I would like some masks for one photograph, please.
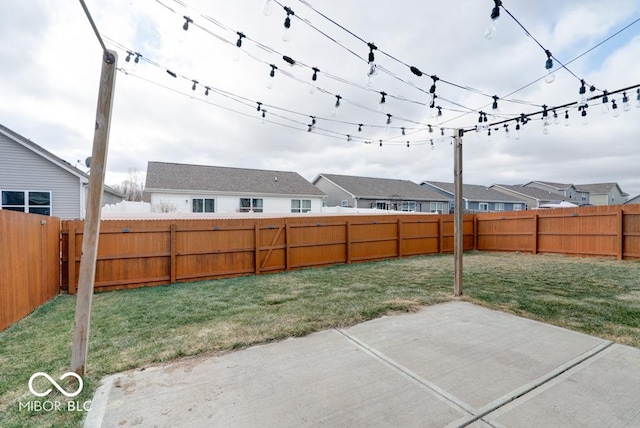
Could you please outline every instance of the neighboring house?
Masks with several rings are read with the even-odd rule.
[[[637,196],[629,199],[623,204],[640,204],[640,195]]]
[[[263,170],[160,162],[149,161],[147,169],[144,200],[151,203],[152,212],[230,213],[235,212],[281,213],[320,213],[322,209],[324,194],[296,172]]]
[[[567,201],[571,202],[569,198],[557,193],[535,187],[525,187],[525,185],[517,185],[495,184],[489,187],[491,189],[507,194],[516,198],[524,200],[527,203],[525,209],[536,209],[545,204],[559,204],[560,202]]]
[[[580,184],[575,186],[589,192],[589,203],[593,205],[617,205],[625,202],[629,195],[622,190],[617,183],[595,183],[591,184]]]
[[[427,212],[449,213],[449,199],[444,196],[408,180],[361,177],[321,173],[314,179],[313,184],[327,194],[327,206],[337,206],[357,208],[373,208],[394,211]]]
[[[562,201],[570,202],[577,205],[581,205],[590,204],[589,191],[581,187],[570,184],[536,181],[532,181],[522,186],[525,187],[537,188],[546,191],[561,195],[564,197]]]
[[[490,212],[513,211],[524,210],[527,203],[523,198],[518,198],[481,185],[463,184],[463,194],[464,210],[472,212]],[[454,183],[450,183],[430,181],[424,181],[420,185],[435,191],[449,199],[451,210],[453,213],[455,191],[455,187]]]
[[[0,209],[19,211],[54,216],[64,219],[73,219],[84,218],[88,191],[89,176],[72,165],[22,136],[0,125],[0,186],[1,200]],[[102,200],[102,205],[117,203],[123,199],[122,195],[105,185]]]

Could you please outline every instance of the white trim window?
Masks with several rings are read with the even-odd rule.
[[[240,212],[263,212],[263,198],[240,198],[240,209],[239,207]]]
[[[479,203],[479,211],[489,211],[489,204],[487,203]]]
[[[521,211],[522,209],[522,204],[513,204],[513,211]]]
[[[403,201],[402,204],[402,211],[415,212],[416,210],[416,202],[414,201]]]
[[[192,198],[192,213],[215,213],[215,199],[211,198]]]
[[[349,205],[349,201],[347,200],[341,200],[341,207],[348,207]]]
[[[390,205],[389,201],[376,201],[375,206],[376,209],[384,210],[388,210],[390,209]]]
[[[305,199],[292,199],[291,202],[291,212],[294,213],[307,213],[311,211],[311,200]]]
[[[51,216],[52,196],[50,191],[20,191],[2,190],[2,200],[1,209],[8,210]]]
[[[504,211],[505,209],[504,203],[495,203],[495,211],[500,212]]]
[[[443,212],[443,202],[430,202],[430,211],[431,213],[435,213],[442,214]]]

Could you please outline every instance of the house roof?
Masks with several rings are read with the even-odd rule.
[[[522,185],[520,185],[493,184],[492,188],[500,189],[500,188],[522,195],[522,196],[538,200],[539,201],[558,201],[567,200],[571,201],[572,199],[564,196],[560,194],[548,191],[533,187],[525,187]]]
[[[60,167],[61,168],[78,177],[82,183],[88,183],[89,178],[88,174],[80,170],[68,162],[57,156],[35,143],[19,134],[0,124],[0,132],[12,140]],[[111,187],[105,185],[103,190],[122,198],[124,196]]]
[[[633,197],[628,199],[624,204],[640,204],[640,195]]]
[[[561,183],[542,181],[538,180],[535,180],[531,182],[526,184],[535,183],[537,183],[551,187],[556,189],[557,190],[566,190],[575,185],[568,183]]]
[[[493,202],[524,202],[523,200],[502,192],[481,185],[463,184],[463,197],[470,201]],[[425,183],[448,193],[453,197],[455,190],[455,184],[451,183],[431,181],[424,181],[423,184]]]
[[[591,194],[609,194],[613,188],[618,187],[618,189],[623,196],[628,196],[628,194],[622,191],[622,190],[617,183],[613,182],[614,183],[603,183],[581,184],[576,186],[587,191]]]
[[[260,195],[265,194],[311,196],[321,197],[326,195],[296,172],[263,170],[214,166],[171,163],[149,161],[147,169],[145,191],[194,191],[217,192]]]
[[[444,201],[448,201],[447,198],[435,192],[408,180],[365,177],[351,176],[321,173],[313,182],[316,183],[322,177],[332,182],[357,198],[386,200],[391,199],[413,200]]]

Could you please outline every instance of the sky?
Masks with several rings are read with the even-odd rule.
[[[494,4],[492,0],[424,1],[336,0],[271,0],[271,14],[264,15],[265,0],[85,0],[106,46],[119,54],[108,154],[106,184],[119,184],[135,170],[143,181],[148,160],[297,172],[310,181],[320,173],[453,182],[453,129],[471,129],[478,124],[478,111],[487,112],[488,124],[548,109],[579,100],[580,79],[598,89],[590,97],[640,84],[640,21],[575,61],[571,61],[640,17],[640,0],[544,0],[540,1],[504,0],[494,39],[484,38]],[[78,0],[0,0],[0,65],[0,123],[87,172],[84,160],[91,155],[102,55],[102,49]],[[602,99],[591,100],[585,125],[574,106],[557,110],[561,123],[544,126],[541,114],[533,115],[516,140],[515,121],[498,130],[464,133],[463,181],[470,184],[520,184],[535,180],[576,184],[616,182],[631,196],[640,194],[640,117],[635,88],[628,91],[631,109],[623,112],[622,93],[608,96],[619,105],[620,117],[602,113]],[[554,56],[555,82],[545,83],[545,48]],[[435,105],[441,107],[442,117],[433,117],[430,101],[431,76],[437,76]],[[378,73],[369,80],[368,43],[372,43]],[[288,41],[284,41],[285,5],[293,11]],[[125,61],[128,50],[143,55],[138,64]],[[183,31],[184,15],[193,19],[188,31]],[[337,115],[333,115],[336,94],[342,96]],[[238,30],[245,35],[241,49],[236,46]],[[312,94],[312,66],[319,69]],[[497,95],[499,111],[492,111],[492,95]],[[529,31],[530,37],[506,12],[506,9]],[[297,62],[292,67],[282,59],[284,54]],[[409,67],[417,67],[424,76],[414,76]],[[569,126],[564,126],[564,113],[569,112]],[[317,123],[308,133],[312,115]],[[276,66],[274,77],[270,77],[271,64]],[[381,92],[388,94],[380,107]],[[205,85],[212,89],[205,97]]]

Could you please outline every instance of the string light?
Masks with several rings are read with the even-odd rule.
[[[615,117],[619,117],[619,111],[618,106],[616,103],[615,99],[612,99],[611,103],[612,103],[611,107],[612,111],[612,115]]]
[[[608,91],[604,89],[604,93],[602,97],[602,112],[603,114],[607,114],[609,111],[609,104]]]
[[[363,124],[359,124],[358,127],[358,131],[359,133],[363,131],[362,130]]]
[[[334,106],[332,114],[333,116],[337,116],[339,111],[340,105],[341,105],[340,101],[342,97],[339,95],[335,95],[336,100]]]
[[[205,86],[205,91],[204,95],[207,96],[209,95],[209,92],[211,88],[209,86]]]
[[[388,113],[387,114],[387,118],[385,127],[385,131],[388,131],[389,127],[389,126],[391,123],[391,119],[392,115]]]
[[[408,140],[406,143],[406,147],[409,148],[410,148],[410,143]]]
[[[198,83],[200,83],[196,80],[192,80],[193,84],[191,89],[193,90],[191,91],[195,91]]]
[[[518,141],[520,138],[520,131],[521,127],[520,122],[520,118],[516,118],[515,136],[515,137]]]
[[[236,42],[236,47],[238,48],[235,52],[233,58],[234,61],[239,61],[240,57],[240,51],[242,47],[243,38],[247,37],[241,32],[239,31],[235,33],[239,36]]]
[[[190,17],[186,16],[184,16],[182,17],[186,20],[185,21],[182,27],[182,28],[184,31],[188,31],[189,29],[189,24],[193,23],[193,21]]]
[[[492,108],[493,115],[495,116],[500,114],[500,111],[498,106],[498,102],[497,102],[499,98],[497,95],[492,96],[493,99]]]
[[[287,6],[285,6],[284,9],[287,14],[287,15],[284,22],[284,31],[282,36],[282,40],[286,42],[290,41],[291,39],[290,31],[291,23],[291,16],[295,15],[294,11],[290,8]]]
[[[509,132],[509,128],[507,123],[506,123],[502,126],[504,127],[505,137],[508,139],[510,137]]]
[[[587,104],[586,92],[586,88],[584,79],[581,79],[581,85],[579,89],[579,94],[578,107],[581,107]]]
[[[564,126],[568,126],[570,125],[569,116],[568,110],[565,111],[565,117],[564,115],[565,120],[564,124],[566,125]]]
[[[542,115],[543,125],[545,126],[549,125],[548,112],[547,108],[548,108],[547,104],[542,106],[543,110]]]
[[[545,65],[545,69],[547,70],[547,74],[545,77],[545,81],[546,83],[550,83],[554,82],[555,78],[555,75],[553,71],[553,65],[552,54],[548,49],[544,51],[546,52],[547,58]]]
[[[555,109],[553,109],[553,120],[555,125],[557,125],[561,122],[560,121],[559,117]]]
[[[368,80],[368,86],[372,86],[372,77],[378,74],[377,64],[376,66],[375,59],[374,50],[377,50],[377,46],[374,44],[369,42],[367,44],[370,50],[368,56],[368,66],[369,66],[367,74]]]
[[[623,93],[623,99],[622,97],[623,109],[625,111],[629,111],[631,107],[626,91],[624,92]]]
[[[266,109],[262,109],[261,118],[262,116],[261,124],[265,125],[265,120],[267,111]]]
[[[429,90],[430,96],[430,108],[434,108],[435,106],[435,102],[436,94],[435,96],[436,88],[436,82],[440,79],[435,75],[431,75],[433,76],[430,76],[433,82]]]
[[[274,85],[275,71],[277,68],[277,66],[273,64],[270,64],[271,69],[269,75],[270,77],[268,81],[267,88],[268,89],[272,89]]]
[[[265,16],[267,16],[271,15],[272,11],[272,0],[266,0],[263,7],[263,11],[262,11]]]
[[[378,110],[380,111],[384,111],[385,109],[386,97],[387,93],[383,91],[381,93],[380,91],[381,97],[381,98],[379,102]]]
[[[489,25],[486,29],[484,35],[486,39],[493,39],[496,34],[496,22],[500,15],[500,7],[502,4],[502,0],[494,0],[494,6],[490,15],[491,21]]]
[[[640,88],[636,90],[637,95],[636,98],[636,108],[640,108]]]
[[[587,112],[588,105],[586,104],[582,106],[581,106],[578,108],[581,113],[582,121],[583,125],[588,125]]]
[[[431,139],[430,142],[431,150],[433,151],[435,148],[433,139]]]
[[[286,62],[292,67],[296,64],[295,60],[288,56],[283,56],[282,59]]]
[[[313,73],[311,78],[312,82],[309,90],[310,94],[314,94],[316,89],[317,74],[320,70],[316,67],[312,67]]]
[[[405,134],[406,136],[405,127],[401,127],[401,133],[404,137]]]

